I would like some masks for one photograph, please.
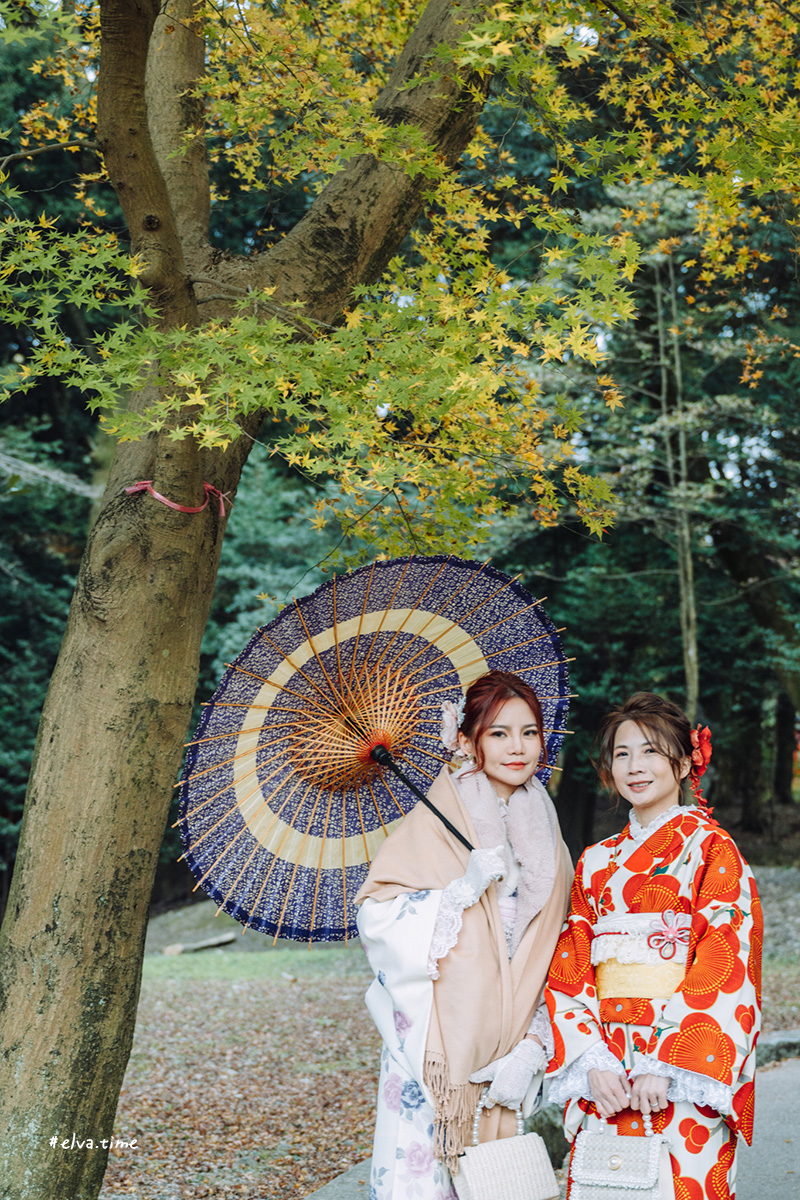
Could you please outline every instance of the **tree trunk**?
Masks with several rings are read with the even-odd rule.
[[[741,800],[741,824],[744,831],[760,834],[765,832],[767,827],[764,799],[763,774],[763,750],[761,736],[761,712],[754,708],[751,714],[748,733],[748,753],[746,761],[742,763],[743,771],[740,778]]]
[[[662,304],[662,287],[659,273],[656,269],[656,297],[661,383],[660,401],[664,426],[664,445],[671,502],[675,515],[674,547],[676,555],[679,592],[679,608],[685,680],[685,710],[691,725],[695,721],[699,699],[699,666],[697,621],[691,524],[687,494],[689,478],[686,430],[680,424],[677,436],[677,454],[673,448],[673,432],[669,425],[667,338],[667,329]],[[668,256],[669,293],[671,312],[670,336],[674,385],[674,411],[680,417],[683,407],[683,375],[679,340],[676,332],[678,324],[676,285],[672,255]]]
[[[773,652],[771,665],[796,711],[800,711],[800,632],[800,625],[794,612],[792,601],[781,586],[780,577],[785,574],[785,564],[772,559],[753,539],[745,527],[729,522],[722,522],[712,527],[711,531],[715,550],[727,573],[739,587],[741,596],[758,626],[772,634],[778,643]]]
[[[734,711],[722,714],[713,721],[725,726],[726,748],[715,753],[713,760],[713,788],[708,797],[711,804],[722,809],[739,809],[742,828],[759,834],[765,830],[763,795],[761,730],[762,716],[759,704],[737,704]]]
[[[780,692],[777,701],[774,735],[775,739],[773,772],[772,777],[772,797],[774,805],[787,805],[793,803],[792,789],[794,770],[794,759],[796,747],[795,730],[796,713],[793,705],[786,692]]]
[[[166,433],[117,449],[104,499],[87,545],[61,651],[46,699],[31,774],[17,862],[0,940],[0,1194],[3,1200],[95,1200],[101,1185],[108,1151],[96,1142],[110,1137],[133,1032],[148,906],[157,858],[196,684],[200,644],[211,600],[225,523],[214,503],[199,515],[174,512],[147,494],[127,495],[124,488],[141,479],[153,480],[157,491],[186,506],[202,503],[204,479],[233,495],[249,447],[244,437],[225,454],[201,452],[190,442],[171,443]],[[203,65],[190,0],[170,6],[170,23],[181,27],[180,37],[160,36],[155,0],[102,0],[98,140],[144,270],[143,279],[166,327],[199,323],[192,276],[218,269],[205,242],[208,201],[204,154],[198,142],[187,157],[168,157],[187,131],[198,134],[198,113],[181,103],[182,93]],[[421,212],[423,185],[362,155],[333,180],[293,232],[259,260],[218,265],[251,284],[277,281],[276,300],[301,299],[311,319],[336,321],[357,283],[373,282]],[[408,86],[416,72],[424,74],[437,43],[455,43],[488,6],[478,0],[431,0],[376,107],[387,121],[416,120],[439,155],[453,165],[471,138],[488,81],[460,80],[448,66],[438,81]],[[96,1146],[64,1150],[57,1144],[73,1135]]]
[[[580,753],[575,739],[569,739],[562,758],[562,770],[558,783],[555,805],[563,837],[575,862],[592,841],[597,787],[596,778],[589,779],[584,764],[585,754]]]

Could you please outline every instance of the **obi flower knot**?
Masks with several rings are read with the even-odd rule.
[[[688,927],[678,925],[677,915],[674,910],[666,910],[661,917],[661,921],[651,922],[651,928],[655,930],[647,939],[648,946],[657,950],[663,959],[670,959],[675,956],[678,943],[688,944],[690,936],[690,931]]]

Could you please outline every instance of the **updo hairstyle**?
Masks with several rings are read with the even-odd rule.
[[[602,721],[595,741],[592,761],[605,788],[614,792],[612,765],[615,740],[618,729],[627,719],[635,722],[649,737],[652,743],[670,762],[676,781],[680,784],[682,780],[681,772],[687,758],[691,761],[692,752],[691,727],[687,717],[678,705],[650,692],[636,692],[622,705],[613,709]]]
[[[520,697],[533,712],[542,748],[542,753],[537,770],[548,764],[541,705],[532,687],[513,673],[499,670],[492,670],[472,683],[466,691],[464,714],[459,731],[472,741],[475,748],[475,769],[479,771],[483,769],[485,758],[480,742],[483,734],[491,727],[499,710],[506,701]]]

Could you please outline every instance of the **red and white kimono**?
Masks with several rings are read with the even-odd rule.
[[[750,1144],[753,1130],[755,1046],[760,1026],[760,976],[763,921],[753,875],[728,834],[701,809],[674,806],[643,828],[632,811],[630,823],[620,834],[588,848],[578,864],[571,899],[571,909],[554,954],[546,992],[555,1038],[555,1055],[548,1068],[550,1099],[565,1104],[565,1125],[570,1139],[594,1112],[587,1073],[593,1066],[635,1077],[647,1073],[670,1077],[667,1109],[653,1116],[653,1130],[669,1138],[676,1200],[732,1200],[735,1193],[735,1156],[737,1132]],[[628,1108],[609,1121],[621,1133],[645,1136],[640,1113]]]

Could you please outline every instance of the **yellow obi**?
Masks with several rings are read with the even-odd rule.
[[[610,998],[667,999],[675,992],[685,976],[685,962],[664,961],[657,963],[620,962],[612,957],[595,965],[595,977],[599,1000]]]
[[[622,913],[603,916],[594,924],[591,956],[600,1000],[619,998],[666,1001],[677,989],[685,977],[691,921],[691,914],[669,910],[664,912]]]

